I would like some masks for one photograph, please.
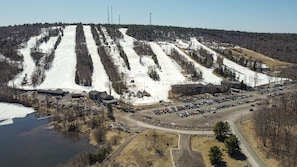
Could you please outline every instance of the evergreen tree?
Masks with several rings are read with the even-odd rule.
[[[233,155],[240,152],[241,150],[239,146],[240,145],[240,141],[239,140],[235,135],[231,134],[229,137],[224,140],[225,145],[229,154],[229,155]]]
[[[209,153],[208,155],[213,166],[214,164],[215,166],[222,162],[222,158],[223,154],[219,147],[218,146],[214,146],[210,148]]]
[[[220,121],[221,122],[217,122],[213,128],[213,131],[217,139],[221,141],[225,141],[222,139],[225,139],[227,135],[231,132],[229,123],[228,122],[224,122]]]

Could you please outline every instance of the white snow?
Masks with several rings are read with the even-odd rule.
[[[83,27],[86,40],[86,42],[89,53],[91,56],[93,64],[94,69],[93,67],[92,85],[93,89],[101,91],[105,91],[109,89],[108,88],[107,83],[110,81],[99,56],[96,43],[91,32],[91,27],[89,26],[85,26]]]
[[[267,75],[262,73],[258,73],[249,69],[250,68],[244,67],[226,58],[223,59],[223,64],[228,68],[233,70],[236,74],[236,76],[238,79],[238,81],[242,81],[243,80],[248,86],[252,86],[252,87],[270,83],[273,82],[278,82],[284,79],[285,78],[281,78],[271,77]],[[192,49],[198,49],[202,48],[204,49],[213,55],[213,58],[215,62],[217,60],[217,56],[219,56],[216,52],[197,41],[197,39],[195,38],[191,38],[191,42],[190,47]]]
[[[36,41],[41,38],[43,34],[38,35],[40,36],[35,36],[30,38],[28,42],[26,43],[24,48],[20,49],[19,51],[23,56],[24,60],[23,61],[23,71],[16,76],[13,80],[8,83],[9,86],[15,86],[20,88],[24,88],[22,86],[22,82],[25,76],[27,75],[27,80],[29,85],[31,82],[32,75],[35,69],[35,63],[32,57],[31,56],[31,51],[30,49],[36,45]]]
[[[189,43],[186,41],[180,40],[182,39],[177,39],[176,41],[176,45],[181,48],[185,49],[189,47]]]
[[[4,103],[0,102],[0,125],[4,125],[13,124],[13,119],[16,118],[22,118],[27,116],[27,115],[32,113],[35,112],[33,108],[25,107],[21,105],[16,104]]]
[[[219,77],[213,73],[213,69],[211,68],[207,68],[203,66],[196,62],[187,55],[173,44],[169,44],[171,43],[167,44],[163,44],[162,47],[168,54],[170,54],[172,49],[176,50],[178,53],[186,59],[188,60],[186,61],[192,62],[195,66],[195,68],[200,70],[201,72],[202,70],[202,82],[200,82],[204,84],[211,83],[216,85],[220,85],[222,80],[223,79]]]
[[[161,81],[165,81],[168,83],[174,83],[172,84],[182,83],[186,82],[187,79],[182,75],[182,70],[176,62],[174,61],[169,57],[165,53],[159,45],[154,42],[151,42],[149,43],[153,52],[155,53],[159,63],[161,67],[161,70],[159,74],[161,79]]]
[[[176,66],[155,42],[150,42],[149,44],[156,55],[160,65],[161,65],[161,70],[157,68],[154,62],[151,58],[147,56],[143,56],[140,62],[140,56],[133,50],[134,44],[135,39],[127,35],[126,34],[127,29],[122,28],[118,30],[123,34],[123,38],[120,43],[128,57],[131,70],[127,72],[127,76],[130,80],[134,80],[134,83],[130,83],[129,88],[136,93],[138,90],[142,91],[144,90],[150,93],[151,97],[146,97],[140,98],[132,97],[131,100],[135,105],[148,104],[156,103],[160,100],[168,101],[168,92],[171,88],[171,85],[181,83],[186,81],[186,80],[181,73],[176,67]],[[160,77],[160,81],[155,81],[148,76],[148,68],[154,67]]]
[[[193,38],[190,39],[190,43],[189,48],[195,50],[203,48],[205,50],[209,53],[213,55],[213,59],[215,63],[217,60],[217,56],[218,56],[216,52],[204,45],[198,41],[197,40],[197,39],[193,37]]]
[[[267,75],[262,73],[258,73],[240,65],[228,59],[224,58],[223,63],[225,65],[229,68],[233,69],[235,71],[236,75],[237,78],[238,76],[238,81],[242,81],[243,80],[248,86],[252,86],[252,87],[270,83],[273,82],[279,82],[284,79],[283,78],[271,77]]]
[[[52,64],[52,68],[50,70],[46,71],[46,77],[44,81],[38,88],[47,89],[58,89],[56,88],[75,90],[86,90],[86,88],[82,86],[77,85],[75,82],[75,77],[76,65],[77,61],[75,51],[76,26],[66,26],[64,30],[64,35],[61,41],[61,42],[55,52],[55,57]]]
[[[56,42],[58,38],[58,36],[54,36],[56,37],[50,37],[48,41],[46,42],[41,43],[41,46],[40,44],[39,49],[43,52],[41,53],[45,53],[49,54],[52,50],[53,49]]]

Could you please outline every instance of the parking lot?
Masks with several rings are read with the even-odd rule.
[[[138,110],[133,114],[133,118],[151,124],[159,126],[168,127],[176,129],[208,129],[214,125],[218,121],[224,120],[229,117],[244,111],[250,112],[249,116],[251,116],[254,111],[262,107],[259,105],[265,105],[263,98],[264,99],[278,97],[286,92],[290,91],[291,87],[295,85],[293,84],[289,85],[282,86],[275,86],[267,88],[257,88],[256,90],[252,91],[233,92],[229,94],[216,94],[214,95],[208,94],[193,96],[181,97],[171,103],[165,103],[154,108]]]
[[[246,92],[242,93],[237,93],[230,95],[220,94],[215,96],[209,95],[204,98],[191,97],[187,97],[183,99],[180,99],[180,102],[174,103],[177,105],[172,105],[164,106],[157,108],[143,110],[135,113],[134,118],[152,124],[160,126],[175,128],[183,129],[192,128],[208,128],[213,125],[211,120],[216,120],[221,119],[232,114],[237,111],[244,109],[249,110],[257,107],[257,103],[262,99],[253,92]]]
[[[241,95],[234,95],[226,96],[218,98],[215,97],[201,100],[196,100],[196,97],[191,100],[187,100],[185,104],[167,107],[157,109],[153,109],[152,112],[156,115],[170,114],[175,113],[182,118],[200,114],[211,113],[215,114],[219,110],[244,104],[248,103],[252,103],[259,100],[259,99],[255,98],[251,98],[254,96],[252,95],[243,95],[239,94]]]

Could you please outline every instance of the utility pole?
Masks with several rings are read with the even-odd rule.
[[[150,11],[150,26],[152,23],[152,13]]]
[[[120,14],[118,17],[119,26],[120,24],[120,20],[121,22]]]

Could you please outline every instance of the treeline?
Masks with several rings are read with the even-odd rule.
[[[7,58],[12,61],[19,61],[19,62],[23,60],[23,56],[18,54],[18,49],[19,49],[24,46],[20,45],[28,41],[32,36],[36,36],[40,34],[42,28],[48,28],[56,26],[63,26],[62,23],[55,23],[51,24],[47,23],[44,24],[38,23],[36,24],[29,24],[19,25],[4,27],[0,27],[0,54],[2,54]],[[10,80],[14,78],[22,69],[18,67],[18,65],[17,64],[13,64],[7,61],[1,60],[0,63],[0,72],[1,74],[0,79],[0,83],[6,83]],[[54,36],[58,33],[59,33],[57,29],[53,29],[48,32],[48,36],[37,41],[38,43],[47,42],[50,36]],[[35,59],[35,60],[39,61],[42,56],[36,52],[31,55],[36,58]]]
[[[151,57],[158,68],[162,68],[161,67],[159,64],[157,57],[154,52],[153,52],[151,48],[146,42],[142,41],[135,41],[134,44],[134,48],[133,48],[137,54],[138,55],[142,55],[151,56]]]
[[[49,69],[50,68],[55,55],[55,51],[59,44],[60,44],[62,36],[63,36],[63,29],[61,28],[51,28],[47,30],[46,35],[36,41],[35,47],[31,48],[31,56],[35,62],[36,68],[32,75],[31,82],[32,80],[32,85],[35,86],[40,84],[44,81],[45,77],[45,70]],[[50,38],[53,37],[55,37],[58,36],[53,48],[51,50],[49,53],[45,53],[41,50],[39,48],[42,43],[47,43]]]
[[[12,79],[20,72],[21,72],[22,69],[19,68],[17,64],[11,64],[5,61],[0,61],[0,84],[2,84],[6,83]]]
[[[39,34],[41,29],[45,26],[43,25],[21,25],[17,26],[0,27],[0,54],[12,61],[21,61],[23,60],[23,56],[18,54],[18,50],[21,46],[21,44],[29,40],[30,37],[34,36]],[[16,64],[11,64],[10,62],[3,59],[4,60],[0,60],[0,83],[6,83],[10,80],[14,78],[22,69]]]
[[[234,70],[233,69],[229,69],[228,67],[223,64],[223,59],[225,59],[219,56],[217,58],[217,65],[214,70],[214,72],[222,77],[227,78],[231,80],[236,80],[236,74]]]
[[[63,34],[63,30],[61,30],[61,35],[58,36],[57,41],[56,41],[53,49],[50,54],[45,57],[45,61],[44,64],[45,62],[44,68],[47,70],[51,68],[52,63],[55,56],[55,51],[60,43],[62,39]]]
[[[105,70],[108,75],[109,79],[112,83],[112,86],[115,91],[120,94],[122,93],[122,89],[126,88],[125,87],[124,83],[122,82],[122,78],[117,69],[118,69],[111,59],[111,58],[106,50],[106,46],[101,42],[99,37],[102,37],[102,39],[104,35],[102,31],[99,26],[99,33],[98,32],[95,26],[96,25],[91,25],[91,31],[97,46],[98,46],[98,51],[100,58]],[[100,33],[100,35],[98,34]]]
[[[86,86],[90,86],[93,84],[92,83],[93,63],[90,55],[88,52],[87,46],[86,45],[86,41],[82,24],[78,24],[76,30],[76,42],[75,49],[77,60],[76,68],[75,83],[81,85]]]
[[[123,47],[119,44],[121,43],[117,43],[117,48],[118,46],[120,56],[122,57],[128,70],[132,70],[131,69],[128,58],[126,54],[123,49]]]
[[[112,24],[107,24],[103,26],[106,28],[106,29],[110,37],[115,41],[118,39],[123,38],[122,33],[117,30],[122,27],[118,26],[120,25]]]
[[[140,25],[122,25],[128,28],[127,34],[130,35],[139,40],[147,40],[151,41],[156,40],[170,40],[175,41],[176,38],[186,39],[187,40],[191,37],[203,37],[204,40],[225,43],[230,43],[238,45],[258,52],[273,58],[293,63],[297,63],[297,34],[275,33],[253,33],[236,31],[214,30],[198,28],[189,28],[166,26]]]
[[[272,101],[266,103],[265,107],[258,111],[253,114],[254,125],[257,136],[261,142],[261,148],[266,152],[267,156],[271,156],[275,158],[280,161],[281,165],[286,167],[297,166],[297,141],[296,143],[297,135],[297,114],[296,110],[297,102],[297,92],[292,92],[286,95],[272,99]]]
[[[233,55],[231,50],[226,50],[216,49],[216,53],[217,52],[221,54],[228,59],[242,66],[247,67],[252,70],[258,72],[262,72],[263,70],[262,65],[263,63],[259,60],[254,60],[254,61],[251,59],[246,59],[245,57],[241,56],[237,56]]]
[[[169,56],[176,61],[183,70],[183,71],[189,75],[191,80],[195,81],[199,81],[197,80],[202,79],[202,72],[197,69],[196,68],[194,64],[194,63],[191,62],[182,57],[175,49],[172,49],[170,54],[167,55]]]
[[[213,55],[207,52],[205,49],[202,48],[197,51],[198,50],[191,50],[189,54],[195,61],[199,63],[208,68],[211,68],[213,65]]]
[[[284,69],[282,69],[281,73],[280,71],[280,76],[287,78],[294,79],[292,80],[297,80],[297,72],[296,74],[297,69],[297,65],[292,65],[294,66],[290,66]]]

